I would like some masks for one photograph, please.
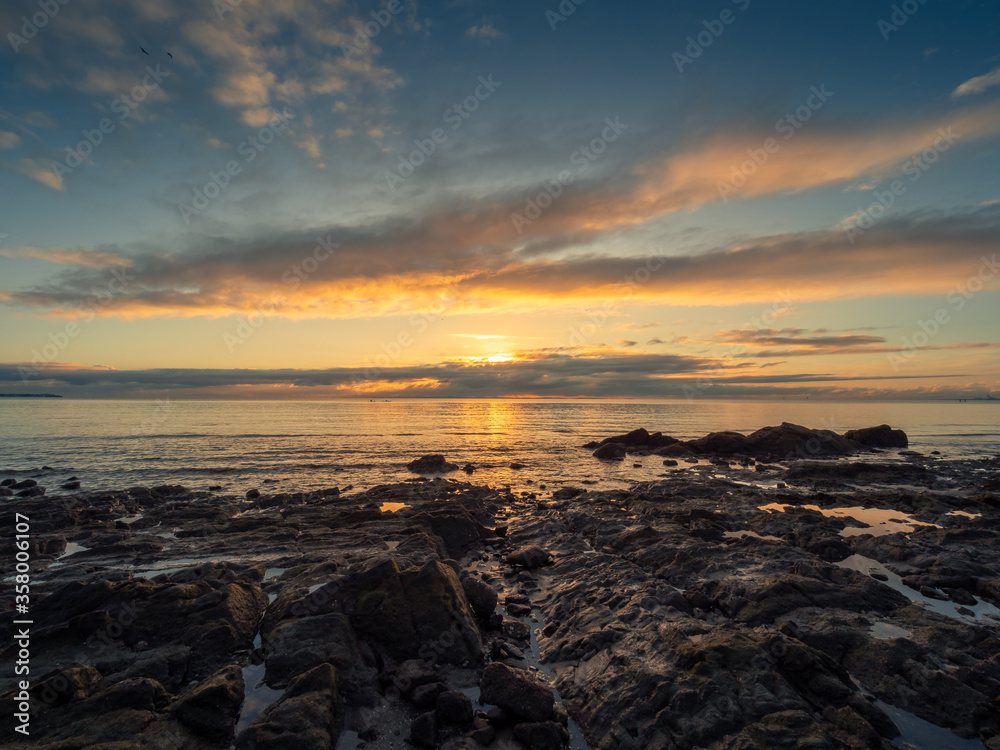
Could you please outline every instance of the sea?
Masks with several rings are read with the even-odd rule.
[[[470,463],[478,467],[473,475],[456,472],[449,477],[526,491],[541,484],[587,483],[608,490],[663,476],[662,460],[654,456],[610,464],[593,458],[585,443],[642,427],[686,440],[724,429],[746,433],[785,421],[835,431],[885,424],[907,431],[911,450],[927,453],[936,450],[945,458],[993,457],[1000,453],[1000,401],[851,402],[826,400],[490,400],[256,401],[86,400],[50,399],[0,399],[0,477],[36,477],[53,495],[68,477],[77,476],[86,491],[172,484],[202,491],[214,486],[224,493],[242,493],[253,488],[274,492],[352,486],[358,490],[414,478],[405,465],[421,455],[438,453],[461,466]]]

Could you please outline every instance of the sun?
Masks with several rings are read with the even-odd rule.
[[[494,363],[509,362],[515,359],[514,355],[509,353],[498,353],[485,358],[486,362]]]

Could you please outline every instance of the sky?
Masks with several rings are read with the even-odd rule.
[[[1000,390],[1000,45],[1000,15],[993,0],[815,3],[745,0],[610,3],[602,0],[357,2],[334,0],[11,0],[0,11],[0,393],[49,393],[88,398],[480,398],[739,397],[932,399],[978,397]]]

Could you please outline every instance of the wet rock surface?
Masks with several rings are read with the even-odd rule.
[[[348,491],[223,496],[168,486],[69,495],[5,497],[0,520],[10,527],[15,511],[32,518],[32,735],[19,744],[39,748],[406,748],[866,748],[921,747],[912,727],[935,725],[958,747],[1000,747],[1000,512],[1000,459],[951,460],[913,455],[846,461],[794,456],[761,463],[745,459],[682,464],[659,480],[612,492],[564,486],[515,492],[440,478]],[[793,424],[766,435],[725,433],[683,448],[698,454],[805,437]],[[0,589],[3,660],[12,661],[14,591],[10,580]],[[675,451],[679,443],[642,430],[605,443]],[[9,708],[16,688],[13,673],[4,673],[0,690]],[[846,439],[831,433],[824,444],[832,451]],[[0,544],[6,560],[15,553],[10,537]]]
[[[647,455],[655,453],[667,457],[701,456],[712,457],[744,457],[771,460],[783,460],[845,456],[880,448],[909,447],[905,431],[893,429],[887,425],[846,431],[844,435],[826,429],[812,429],[786,422],[778,426],[765,427],[748,435],[731,431],[717,432],[685,442],[658,432],[650,434],[644,427],[623,435],[608,437],[599,442],[587,443],[586,448],[597,448],[593,454],[597,458],[619,460],[628,455]]]

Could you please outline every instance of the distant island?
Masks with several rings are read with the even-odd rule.
[[[18,393],[16,394],[0,394],[0,398],[62,398],[62,395],[56,394],[40,394]]]

